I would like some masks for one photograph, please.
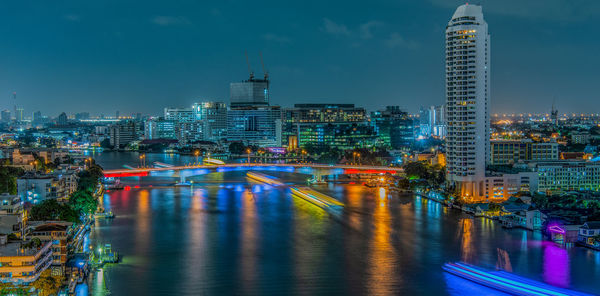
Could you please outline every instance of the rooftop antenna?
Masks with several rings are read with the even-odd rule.
[[[253,80],[254,78],[254,74],[251,69],[251,66],[250,65],[248,56],[247,51],[245,52],[246,60],[247,64],[250,77],[250,80]]]
[[[12,97],[14,101],[14,112],[15,120],[19,119],[18,118],[17,111],[17,103],[16,92],[13,92],[12,95]]]
[[[259,52],[260,57],[261,61],[261,63],[264,75],[264,79],[267,80],[268,80],[268,74],[269,76],[267,69],[266,71],[263,59],[262,52]]]

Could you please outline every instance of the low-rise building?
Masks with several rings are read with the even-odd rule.
[[[10,195],[5,193],[0,195],[0,214],[17,214],[22,212],[23,208],[23,207],[22,203],[20,199],[17,195]]]
[[[27,174],[17,179],[17,193],[22,201],[26,201],[35,202],[47,199],[63,198],[68,196],[69,190],[66,185],[65,178],[61,178],[60,176],[41,174]]]
[[[556,142],[534,142],[529,139],[523,140],[492,140],[490,143],[490,165],[501,165],[512,164],[520,162],[535,161],[541,161],[558,160],[559,156],[559,144]]]
[[[44,242],[52,242],[52,273],[58,275],[62,275],[64,272],[65,265],[67,261],[68,234],[68,230],[72,223],[44,223],[46,224],[39,225],[33,228],[29,236],[31,238],[37,238]]]
[[[31,165],[34,161],[35,159],[32,153],[21,153],[20,149],[15,149],[12,153],[12,164],[15,165]]]
[[[587,190],[596,191],[600,190],[600,162],[580,161],[556,161],[554,162],[541,162],[536,164],[536,169],[538,173],[539,180],[538,187],[538,192],[547,193],[571,191],[580,191]]]
[[[571,142],[574,144],[589,144],[591,136],[589,131],[577,131],[571,133]]]
[[[52,262],[52,242],[44,242],[41,247],[25,247],[23,242],[6,242],[6,236],[0,239],[0,282],[18,284],[27,284],[37,280],[41,273],[51,266]]]
[[[506,173],[502,173],[489,176],[486,176],[484,185],[485,187],[486,197],[487,201],[498,202],[504,201],[518,192],[536,192],[538,189],[538,174],[533,171],[523,171],[525,172]]]
[[[589,221],[582,225],[579,229],[578,239],[578,243],[579,243],[585,246],[600,250],[600,221]]]

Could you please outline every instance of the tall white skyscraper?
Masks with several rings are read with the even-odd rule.
[[[489,114],[490,94],[490,37],[488,33],[488,27],[483,17],[481,6],[467,4],[458,7],[447,26],[446,33],[446,92],[447,126],[446,148],[447,154],[447,180],[456,187],[461,196],[470,201],[486,200],[485,168],[490,154],[489,136],[490,124]]]

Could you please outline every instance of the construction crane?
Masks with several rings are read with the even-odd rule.
[[[262,52],[259,52],[260,57],[261,61],[261,63],[264,75],[264,79],[267,80],[268,80],[268,72],[265,67],[263,59]]]
[[[250,65],[247,51],[245,52],[246,60],[247,64],[250,77],[250,80],[253,80],[254,78],[254,74],[252,70],[251,71],[251,67]]]

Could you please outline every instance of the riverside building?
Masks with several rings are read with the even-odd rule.
[[[465,4],[458,7],[448,24],[446,30],[446,79],[447,135],[446,140],[447,162],[447,180],[450,186],[455,188],[457,193],[469,201],[481,201],[486,199],[485,189],[486,167],[490,153],[490,121],[489,114],[490,94],[489,90],[490,84],[490,37],[488,31],[488,26],[483,17],[481,6]]]

